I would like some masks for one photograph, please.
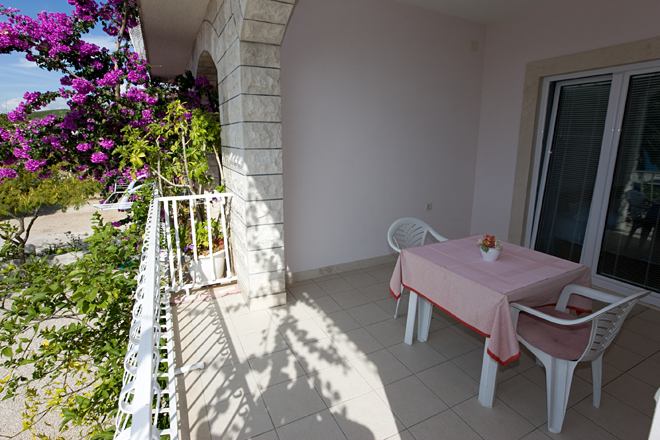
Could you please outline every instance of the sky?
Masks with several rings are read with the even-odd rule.
[[[60,74],[38,68],[35,64],[29,62],[20,54],[0,54],[0,113],[5,113],[15,108],[26,91],[41,91],[56,90],[60,87],[59,80]],[[67,12],[72,9],[66,0],[0,0],[0,4],[8,7],[17,8],[23,13],[34,17],[39,12],[45,10],[52,12]],[[84,40],[106,47],[112,44],[112,39],[99,29],[94,29]],[[65,103],[57,101],[51,104],[49,108],[66,108]]]

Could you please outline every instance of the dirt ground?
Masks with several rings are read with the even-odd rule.
[[[69,241],[68,233],[75,237],[84,238],[92,233],[91,222],[93,213],[97,211],[91,202],[77,210],[70,209],[65,212],[58,212],[38,218],[35,222],[28,243],[34,245],[39,249],[51,244],[62,244]],[[24,401],[21,397],[6,401],[0,400],[0,439],[16,435],[21,429],[21,414],[24,408]],[[59,438],[74,439],[80,438],[80,433],[75,431],[59,434],[56,428],[59,424],[58,415],[52,414],[40,422],[38,431],[53,439]],[[115,211],[100,211],[105,221],[114,221],[124,218],[126,214]],[[23,433],[13,438],[24,440],[33,438],[29,433]],[[0,368],[0,379],[8,373]]]

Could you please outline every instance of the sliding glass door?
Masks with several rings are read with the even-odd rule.
[[[607,219],[602,237],[597,272],[602,275],[639,286],[660,291],[660,235],[658,231],[660,224],[660,72],[630,76],[626,102],[607,209]]]
[[[536,181],[536,202],[532,209],[530,245],[537,250],[592,267],[595,283],[601,282],[611,287],[646,288],[660,293],[660,152],[660,66],[637,68],[620,68],[594,76],[564,79],[546,82],[546,115],[543,134],[537,145],[538,171]]]

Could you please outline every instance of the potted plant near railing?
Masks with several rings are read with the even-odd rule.
[[[224,235],[222,229],[222,225],[220,219],[211,219],[210,227],[212,240],[211,244],[212,256],[209,250],[209,225],[208,221],[197,221],[195,224],[195,239],[197,255],[197,260],[191,258],[189,264],[189,273],[192,279],[197,282],[209,282],[224,276],[225,268],[225,256]],[[185,250],[190,250],[193,256],[196,250],[191,239],[192,235],[189,232]]]

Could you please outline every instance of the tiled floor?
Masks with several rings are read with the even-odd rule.
[[[654,404],[653,394],[660,385],[660,312],[640,307],[634,309],[616,343],[605,355],[602,405],[600,409],[592,408],[589,366],[579,368],[574,381],[562,435],[551,435],[546,429],[544,372],[527,353],[512,367],[500,368],[496,401],[492,410],[480,406],[477,399],[483,340],[451,319],[435,313],[428,343],[402,344],[405,316],[393,320],[394,301],[388,297],[387,283],[393,267],[386,265],[332,276],[291,286],[288,305],[266,311],[249,312],[232,287],[185,298],[176,308],[181,363],[206,362],[206,368],[188,373],[179,381],[182,437],[197,440],[258,439],[262,440],[383,439],[428,440],[432,439],[545,440],[551,438],[589,440],[621,439],[626,440],[647,439]],[[405,315],[406,303],[399,310]]]

